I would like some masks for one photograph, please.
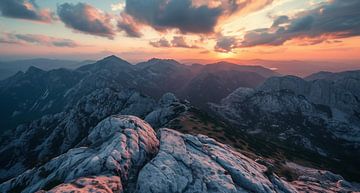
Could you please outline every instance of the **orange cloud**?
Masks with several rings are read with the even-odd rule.
[[[61,21],[65,23],[66,26],[80,32],[109,38],[109,39],[113,39],[115,35],[115,31],[114,27],[111,22],[112,16],[97,9],[85,3],[72,4],[68,3],[65,3],[58,6],[57,10]]]
[[[49,23],[56,19],[54,15],[50,10],[46,9],[40,9],[39,7],[34,0],[28,1],[30,0],[1,0],[0,3],[0,11],[2,16],[10,18],[23,19]]]

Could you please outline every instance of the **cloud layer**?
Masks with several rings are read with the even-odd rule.
[[[127,13],[136,19],[141,22],[149,25],[158,30],[164,30],[168,28],[174,28],[178,29],[182,32],[201,33],[208,33],[212,32],[217,20],[223,11],[218,7],[212,8],[206,7],[208,6],[193,7],[191,0],[150,0],[146,1],[140,0],[127,0],[125,9]]]
[[[62,47],[76,47],[80,46],[77,43],[72,40],[68,39],[57,38],[43,35],[27,34],[17,34],[3,33],[0,37],[0,43],[13,44],[19,44],[24,45],[28,44],[37,45],[47,46]]]
[[[37,21],[44,22],[48,23],[55,19],[53,13],[48,10],[44,9],[40,9],[38,5],[36,4],[35,0],[0,0],[0,11],[2,16],[10,18],[23,19]]]
[[[315,9],[300,12],[293,17],[283,15],[276,18],[270,28],[266,28],[258,29],[246,32],[242,40],[235,37],[220,37],[217,42],[215,50],[219,52],[229,52],[236,48],[247,47],[251,47],[264,45],[277,46],[282,45],[286,42],[292,40],[300,40],[300,45],[312,45],[332,40],[356,36],[360,35],[360,1],[356,0],[333,0],[319,4]]]
[[[161,39],[157,41],[152,41],[148,43],[154,47],[169,47],[186,48],[199,48],[198,46],[194,45],[190,45],[183,36],[174,36],[170,43],[166,38],[161,38]]]
[[[126,0],[125,12],[139,22],[150,26],[159,31],[163,31],[169,29],[177,29],[183,33],[187,33],[204,34],[213,33],[216,26],[220,18],[227,16],[249,7],[257,7],[264,6],[271,3],[273,0],[245,0],[241,1],[237,0],[146,0],[148,1],[140,0]]]
[[[215,46],[215,51],[217,52],[221,52],[225,53],[230,52],[234,49],[238,47],[238,41],[235,37],[231,36],[222,36],[217,39],[217,42]]]
[[[65,3],[58,6],[57,9],[58,15],[61,21],[68,27],[80,32],[93,35],[99,36],[106,37],[110,39],[113,39],[115,35],[115,31],[111,23],[112,16],[97,9],[85,3],[72,4],[68,3]]]
[[[250,47],[260,45],[281,45],[290,40],[295,39],[309,39],[311,44],[321,43],[322,42],[331,39],[345,38],[360,35],[360,0],[334,0],[322,4],[318,7],[312,10],[301,12],[291,19],[287,16],[281,16],[275,19],[271,28],[254,30],[255,31],[250,31],[245,34],[244,39],[240,44],[241,47]]]

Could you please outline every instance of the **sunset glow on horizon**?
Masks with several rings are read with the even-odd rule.
[[[199,0],[153,0],[145,1],[137,0],[73,1],[59,0],[39,1],[17,0],[2,0],[0,4],[0,57],[5,60],[21,58],[63,58],[80,60],[91,59],[98,59],[113,54],[133,62],[137,62],[155,57],[160,58],[171,58],[179,60],[195,59],[206,60],[238,59],[243,60],[259,59],[270,60],[317,60],[321,61],[338,60],[360,60],[360,11],[360,2],[356,0],[343,1],[339,0],[309,0],[305,1],[289,0],[213,0],[209,1]]]

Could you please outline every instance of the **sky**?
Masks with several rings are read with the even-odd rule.
[[[360,0],[199,0],[88,0],[84,1],[70,0],[0,0],[0,60],[5,60],[31,58],[51,58],[85,60],[90,59],[97,59],[114,54],[127,60],[136,62],[154,58],[171,58],[179,60],[196,59],[204,59],[219,60],[228,58],[246,60],[254,59],[275,60],[319,60],[323,61],[342,60],[360,60]]]

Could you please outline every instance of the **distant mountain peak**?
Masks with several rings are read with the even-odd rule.
[[[114,55],[109,55],[111,56],[106,57],[99,61],[110,61],[117,62],[115,61],[127,62],[128,64],[128,62]]]
[[[30,66],[26,72],[27,73],[34,73],[43,72],[45,71],[41,69],[33,66]]]
[[[148,62],[159,62],[174,63],[179,64],[179,62],[173,59],[166,59],[154,58],[150,58],[152,59],[148,60]]]
[[[260,65],[252,65],[248,64],[250,65],[239,64],[231,62],[224,61],[220,61],[212,64],[213,65],[236,65],[241,67],[245,67],[258,68],[270,70],[272,69],[270,69]]]
[[[114,69],[118,67],[131,67],[132,65],[132,64],[114,55],[112,55],[107,57],[106,57],[92,64],[84,65],[77,69],[78,70],[82,71],[93,70],[97,71],[105,68],[108,69]]]

